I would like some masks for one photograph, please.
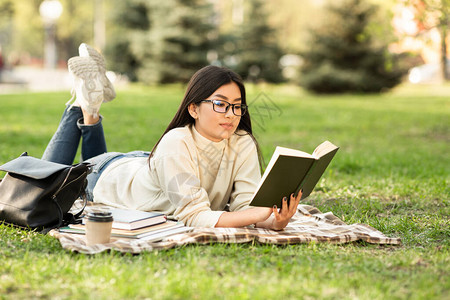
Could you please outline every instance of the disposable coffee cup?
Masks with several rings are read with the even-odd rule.
[[[86,220],[85,224],[86,226],[86,235],[87,245],[103,244],[111,242],[110,241],[111,232],[113,219],[111,212],[106,211],[102,212],[90,212],[85,216]]]

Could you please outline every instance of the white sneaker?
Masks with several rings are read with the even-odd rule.
[[[80,57],[89,57],[93,59],[99,67],[100,75],[100,79],[104,87],[104,97],[103,101],[108,102],[114,99],[116,95],[114,88],[112,84],[106,75],[106,68],[105,61],[102,55],[92,47],[86,44],[87,43],[82,43],[79,47],[79,53]]]
[[[101,73],[95,60],[89,57],[73,57],[69,59],[68,64],[69,73],[72,75],[74,83],[74,89],[76,97],[75,101],[87,112],[95,117],[97,116],[101,105],[104,99],[104,86],[101,79]],[[74,98],[72,98],[68,103]]]

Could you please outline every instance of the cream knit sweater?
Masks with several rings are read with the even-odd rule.
[[[94,189],[94,201],[100,203],[117,207],[148,211],[158,211],[173,217],[189,226],[202,227],[214,227],[218,221],[227,203],[230,202],[230,211],[235,211],[247,209],[252,196],[261,178],[256,147],[250,136],[244,132],[234,134],[231,138],[217,142],[213,142],[200,135],[193,126],[187,126],[169,131],[161,140],[150,162],[150,169],[147,158],[122,158],[112,163],[102,173]]]

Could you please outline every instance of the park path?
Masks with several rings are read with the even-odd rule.
[[[12,69],[3,70],[0,76],[0,94],[4,94],[30,92],[61,91],[70,91],[72,87],[72,79],[67,69],[66,68],[52,69],[46,69],[35,67],[28,67],[25,66]],[[118,75],[112,72],[107,72],[107,76],[113,83],[115,88],[127,87],[128,81],[125,76]]]
[[[67,69],[58,69],[50,70],[34,67],[18,67],[11,69],[3,70],[0,76],[0,94],[12,93],[30,91],[30,92],[49,91],[61,91],[70,90],[72,81],[68,72]]]

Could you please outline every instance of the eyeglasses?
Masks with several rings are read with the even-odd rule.
[[[245,114],[247,110],[248,106],[244,104],[239,103],[235,104],[230,104],[229,102],[222,100],[202,100],[199,102],[211,102],[213,105],[213,110],[218,113],[227,113],[231,105],[233,114],[237,116],[241,116]]]

